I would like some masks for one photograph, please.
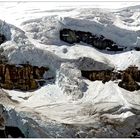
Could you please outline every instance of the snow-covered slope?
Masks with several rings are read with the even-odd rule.
[[[55,82],[49,81],[42,87],[33,92],[24,92],[12,90],[1,90],[5,93],[0,102],[9,110],[13,121],[7,120],[7,125],[12,125],[19,126],[24,133],[26,137],[108,137],[128,137],[138,128],[140,128],[140,91],[130,92],[119,87],[116,83],[111,81],[104,84],[100,81],[91,82],[81,76],[81,70],[109,70],[113,69],[118,70],[123,70],[132,65],[136,65],[140,69],[140,52],[135,50],[130,50],[136,47],[140,47],[140,14],[139,5],[131,7],[118,9],[111,9],[91,8],[65,7],[57,7],[58,10],[50,8],[46,10],[45,6],[39,9],[34,5],[28,7],[26,3],[16,3],[6,8],[9,4],[5,3],[0,9],[6,12],[5,17],[0,14],[0,33],[4,34],[8,40],[0,46],[4,50],[3,54],[7,57],[9,63],[12,64],[30,63],[31,65],[42,66],[46,66],[50,68],[50,75],[55,76]],[[112,40],[122,47],[128,47],[125,52],[113,53],[115,52],[100,51],[92,47],[82,43],[71,45],[64,42],[59,39],[59,31],[64,28],[68,28],[77,30],[90,32],[97,35],[103,35],[107,38]],[[10,14],[13,15],[12,20],[8,19]],[[23,10],[19,8],[23,6]],[[4,103],[4,100],[9,102]]]

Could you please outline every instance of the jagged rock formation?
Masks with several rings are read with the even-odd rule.
[[[122,80],[118,83],[118,87],[119,86],[127,90],[132,91],[138,90],[140,89],[140,85],[136,82],[140,82],[140,70],[138,70],[138,67],[132,66],[131,66],[126,69],[127,70],[117,72],[113,72],[113,70],[109,70],[93,71],[80,71],[82,72],[82,76],[87,78],[92,81],[99,80],[100,80],[104,83],[109,81],[112,80],[112,81],[121,79]]]
[[[92,45],[92,46],[97,48],[101,50],[106,49],[112,51],[122,51],[123,49],[124,48],[119,48],[117,44],[111,40],[110,39],[106,39],[103,35],[99,36],[94,35],[89,32],[79,31],[69,29],[63,28],[65,29],[60,30],[60,39],[66,42],[71,44],[75,43],[79,43],[81,41],[88,44]]]
[[[24,91],[29,90],[33,90],[37,89],[39,85],[38,84],[37,80],[41,79],[43,78],[43,74],[48,70],[48,68],[42,67],[32,66],[28,64],[24,64],[16,66],[17,65],[1,64],[0,65],[0,77],[1,77],[0,81],[0,85],[2,88],[9,89],[15,89],[26,90]]]

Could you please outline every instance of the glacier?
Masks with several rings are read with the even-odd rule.
[[[140,91],[135,91],[131,92],[119,87],[115,82],[111,81],[107,82],[104,84],[98,80],[93,82],[81,76],[81,70],[108,70],[113,69],[117,71],[123,70],[132,65],[136,65],[140,70],[140,52],[135,50],[134,47],[140,47],[140,22],[140,5],[128,6],[115,9],[100,8],[84,7],[84,6],[80,8],[75,6],[69,7],[59,7],[46,10],[45,6],[39,7],[34,2],[33,6],[27,6],[27,2],[15,3],[2,3],[0,10],[5,13],[5,16],[0,15],[0,33],[5,35],[7,41],[0,45],[3,50],[2,54],[7,58],[9,64],[26,64],[27,62],[34,66],[44,66],[50,68],[49,76],[55,76],[55,81],[48,81],[45,85],[34,91],[28,91],[24,92],[19,90],[12,90],[0,89],[0,104],[4,105],[0,107],[5,109],[4,113],[1,110],[0,114],[5,118],[7,126],[13,126],[17,127],[21,130],[25,137],[32,138],[86,138],[105,137],[110,138],[115,137],[132,137],[134,133],[136,137],[140,137]],[[127,47],[126,51],[118,52],[109,52],[106,50],[99,50],[84,43],[72,44],[68,44],[60,40],[59,35],[59,31],[64,28],[71,28],[69,29],[84,31],[93,33],[97,35],[102,35],[114,41],[123,47]],[[10,14],[14,15],[10,19]]]

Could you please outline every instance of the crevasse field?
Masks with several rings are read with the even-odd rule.
[[[113,68],[116,70],[123,70],[131,65],[135,65],[140,69],[140,52],[133,49],[135,47],[140,45],[140,3],[136,3],[132,2],[128,3],[71,3],[71,4],[63,2],[58,3],[44,2],[0,2],[0,33],[4,34],[8,40],[4,43],[0,45],[0,47],[4,49],[4,53],[8,58],[8,62],[11,64],[20,64],[28,62],[32,65],[39,66],[45,66],[50,68],[49,74],[43,76],[55,76],[55,80],[49,81],[43,86],[34,91],[29,91],[25,92],[18,90],[12,90],[0,89],[0,103],[4,105],[9,114],[6,117],[7,125],[12,126],[17,126],[23,133],[25,137],[34,138],[74,138],[79,137],[83,138],[100,137],[130,137],[133,132],[137,132],[137,137],[140,136],[140,132],[136,130],[140,128],[140,90],[131,92],[120,87],[115,82],[110,81],[103,84],[102,81],[94,81],[94,82],[82,77],[79,67],[81,67],[87,70],[105,70]],[[127,46],[127,50],[118,53],[102,51],[83,43],[80,43],[71,45],[60,40],[59,35],[59,31],[64,28],[66,28],[88,32],[98,35],[102,35],[112,40],[121,46]],[[92,59],[92,63],[88,61],[80,63],[81,58],[87,57]]]

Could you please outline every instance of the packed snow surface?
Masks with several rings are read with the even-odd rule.
[[[46,8],[47,3],[43,4],[42,8],[37,6],[39,5],[34,3],[29,6],[29,3],[1,3],[0,9],[2,14],[0,16],[0,33],[3,33],[6,37],[8,41],[2,44],[0,47],[4,48],[4,55],[7,56],[9,63],[14,64],[21,64],[29,62],[30,64],[38,66],[46,66],[50,68],[50,73],[55,75],[55,82],[48,82],[42,87],[32,92],[24,92],[13,90],[4,90],[15,104],[8,104],[18,112],[26,112],[25,114],[29,117],[37,116],[42,121],[54,121],[65,124],[82,125],[97,127],[102,127],[99,117],[101,113],[106,117],[117,121],[118,119],[122,121],[127,117],[131,119],[136,115],[132,110],[134,109],[138,111],[140,110],[140,91],[130,92],[121,88],[115,83],[111,81],[104,84],[100,81],[92,82],[81,77],[80,69],[87,70],[104,70],[108,69],[123,70],[132,65],[137,65],[140,69],[140,52],[132,49],[135,47],[139,47],[140,43],[140,5],[124,8],[114,9],[92,8],[92,6],[79,8],[78,6],[66,7],[58,6],[54,8],[50,7]],[[128,51],[115,53],[114,52],[100,51],[83,43],[71,45],[59,40],[59,30],[65,28],[69,28],[71,29],[90,32],[97,35],[103,35],[107,38],[112,40],[122,47],[128,47]],[[46,126],[37,121],[41,126],[42,130],[36,137],[41,137],[41,133],[43,135]],[[81,59],[85,58],[85,63],[81,63]],[[128,132],[124,132],[122,136],[126,136],[129,131]],[[68,136],[60,133],[61,137]],[[31,138],[35,132],[30,133]],[[140,126],[136,119],[137,126]],[[113,132],[117,136],[118,132]],[[131,127],[131,121],[128,121]],[[30,112],[33,116],[28,115]],[[52,135],[48,133],[48,137]],[[59,127],[54,124],[54,127]],[[52,129],[47,126],[47,129]],[[19,102],[17,105],[15,101]]]

